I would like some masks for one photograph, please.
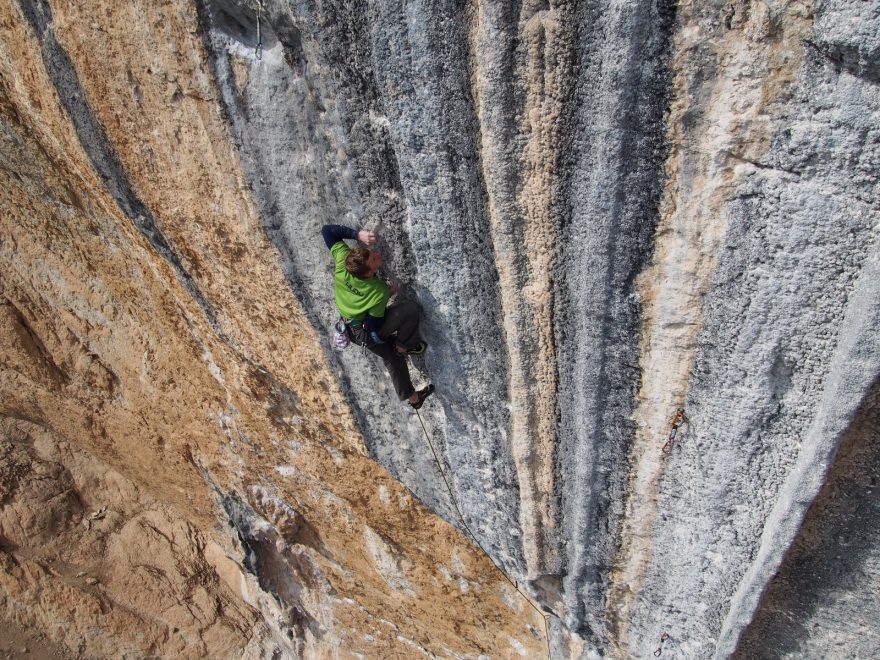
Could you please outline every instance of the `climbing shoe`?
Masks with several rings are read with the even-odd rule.
[[[423,354],[426,350],[427,346],[426,342],[420,341],[416,347],[406,350],[406,353],[410,355],[419,355]]]
[[[410,405],[416,410],[420,409],[427,398],[433,393],[435,388],[431,383],[428,386],[416,392],[417,398],[416,402],[410,402]]]

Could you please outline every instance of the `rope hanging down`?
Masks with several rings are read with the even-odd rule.
[[[496,569],[514,588],[543,619],[545,630],[545,640],[547,644],[547,659],[551,660],[548,615],[535,605],[531,598],[520,589],[517,582],[510,578],[504,570],[496,563],[494,559],[485,549],[467,524],[438,456],[431,441],[426,427],[418,410],[415,411],[421,425],[425,439],[430,449],[441,476],[444,482],[451,501],[463,526],[475,544],[490,560]]]

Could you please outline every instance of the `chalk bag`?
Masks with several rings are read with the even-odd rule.
[[[333,344],[335,349],[341,351],[348,347],[350,343],[350,338],[348,330],[345,323],[341,318],[336,322],[335,331],[333,335]]]

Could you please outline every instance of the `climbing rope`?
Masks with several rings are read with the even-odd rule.
[[[545,630],[545,640],[547,644],[547,659],[551,660],[549,629],[549,615],[544,612],[533,602],[531,598],[520,589],[517,581],[513,580],[495,561],[493,557],[487,552],[468,525],[458,503],[438,456],[430,439],[429,434],[418,410],[415,411],[421,425],[425,439],[431,451],[438,469],[444,482],[452,504],[464,528],[475,544],[490,560],[498,571],[543,619]]]

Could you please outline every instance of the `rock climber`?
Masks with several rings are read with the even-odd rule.
[[[382,358],[400,400],[406,400],[415,409],[419,409],[434,390],[433,384],[416,391],[412,383],[405,355],[422,354],[428,346],[417,335],[422,313],[421,307],[416,302],[404,302],[388,305],[389,298],[397,292],[398,285],[389,286],[375,274],[383,264],[382,254],[367,247],[350,248],[343,239],[356,240],[366,246],[374,246],[378,239],[377,233],[365,229],[357,230],[341,225],[323,225],[322,235],[335,260],[334,289],[335,302],[349,338]]]

